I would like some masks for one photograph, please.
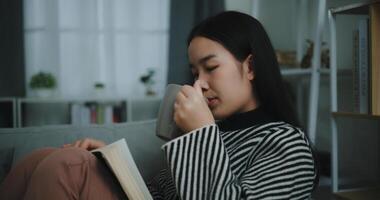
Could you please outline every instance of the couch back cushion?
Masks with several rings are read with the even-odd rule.
[[[161,169],[165,167],[164,155],[160,148],[164,141],[163,141],[155,136],[155,120],[151,120],[147,121],[132,122],[108,125],[91,125],[83,126],[65,125],[38,127],[7,129],[0,129],[0,147],[10,149],[15,151],[9,151],[8,154],[4,153],[4,160],[7,154],[9,160],[9,153],[12,153],[12,166],[19,160],[27,154],[36,149],[44,147],[59,147],[67,143],[71,143],[78,139],[89,138],[98,139],[110,143],[122,138],[125,138],[136,163],[145,181],[146,180],[150,180]],[[7,166],[6,162],[2,160],[4,166]]]

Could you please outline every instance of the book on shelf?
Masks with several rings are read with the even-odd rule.
[[[146,200],[153,199],[139,171],[137,167],[131,154],[125,139],[121,139],[117,141],[101,148],[96,149],[92,151],[97,157],[104,161],[114,174],[128,198],[136,200]]]
[[[89,108],[88,108],[84,106],[80,106],[79,108],[80,110],[78,116],[81,118],[80,121],[81,124],[90,124],[91,122],[91,117],[90,119],[91,114]]]
[[[358,113],[360,108],[359,104],[359,74],[358,57],[359,51],[358,49],[359,45],[358,34],[359,36],[358,29],[354,29],[353,32],[353,53],[352,51],[353,57],[352,56],[353,60],[353,111],[356,113]]]
[[[81,118],[82,120],[81,116],[80,105],[76,104],[71,104],[70,107],[70,116],[71,124],[81,124]]]
[[[113,106],[111,105],[105,105],[104,110],[104,123],[109,124],[114,122],[113,119]]]
[[[368,19],[361,19],[359,21],[357,30],[354,30],[354,43],[353,41],[354,47],[354,57],[353,55],[354,61],[353,79],[354,105],[354,112],[364,114],[368,114],[370,110],[370,97],[369,66],[369,31],[368,33],[369,24]]]
[[[105,111],[104,106],[103,104],[96,104],[96,109],[95,116],[96,114],[96,119],[95,123],[98,124],[104,124],[105,120],[105,116],[104,116],[105,114],[104,109]]]
[[[125,109],[126,111],[125,104],[118,104],[120,105],[113,106],[112,109],[112,120],[114,123],[125,122],[126,120],[126,114]]]
[[[369,12],[370,10],[370,36],[371,40],[370,44],[371,58],[370,62],[371,64],[371,70],[370,68],[371,76],[370,80],[371,86],[371,115],[380,115],[380,3],[375,3],[370,6]]]
[[[89,108],[90,114],[90,123],[92,124],[96,124],[97,122],[97,108],[96,103],[85,103],[88,105],[85,105]]]
[[[71,104],[71,123],[79,125],[90,124],[102,124],[117,123],[125,121],[125,117],[123,115],[124,108],[122,104],[105,104],[94,102],[87,102],[85,103],[75,103]]]

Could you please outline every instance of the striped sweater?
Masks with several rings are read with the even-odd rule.
[[[246,113],[235,115],[220,122],[200,128],[166,143],[162,147],[165,153],[169,169],[163,171],[148,184],[149,189],[154,199],[241,199],[308,199],[311,193],[315,176],[314,162],[309,143],[303,132],[299,129],[287,123],[274,121],[266,112],[259,108]]]

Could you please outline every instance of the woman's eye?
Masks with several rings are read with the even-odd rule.
[[[206,71],[210,72],[216,69],[218,66],[209,66],[211,67],[206,67]]]

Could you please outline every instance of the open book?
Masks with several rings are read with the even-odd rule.
[[[109,167],[113,172],[118,180],[124,191],[129,199],[138,200],[148,200],[153,199],[140,173],[139,172],[137,167],[130,152],[125,139],[120,139],[120,140],[98,149],[91,151],[93,153],[99,152],[102,156]]]

